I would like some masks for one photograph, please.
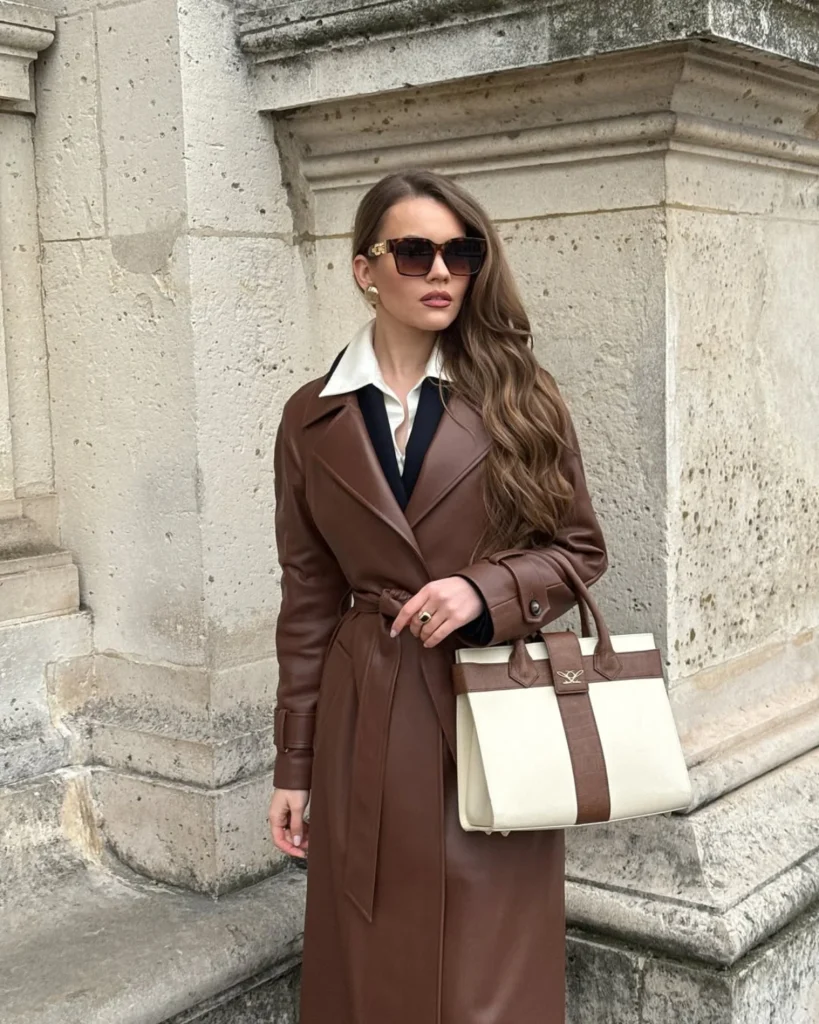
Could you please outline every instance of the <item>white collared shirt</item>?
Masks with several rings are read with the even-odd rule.
[[[345,393],[372,383],[382,392],[399,470],[403,472],[405,457],[396,440],[396,431],[404,420],[404,409],[400,398],[384,380],[374,351],[373,338],[375,319],[373,318],[357,331],[318,397]],[[429,376],[439,377],[445,380],[450,379],[441,366],[440,349],[436,341],[425,368],[424,375],[407,395],[407,425],[406,438],[408,442],[413,425],[424,379]]]

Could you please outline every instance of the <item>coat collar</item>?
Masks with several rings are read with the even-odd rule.
[[[392,389],[385,383],[378,362],[373,345],[375,318],[371,319],[356,331],[349,343],[334,362],[319,393],[319,397],[326,397],[357,390],[369,384],[374,384],[380,390],[393,394]],[[448,376],[443,368],[440,347],[436,341],[425,367],[424,376],[448,380]]]
[[[406,508],[402,509],[385,475],[372,444],[355,390],[332,393],[323,393],[329,379],[338,380],[334,371],[339,369],[348,347],[336,359],[329,373],[311,389],[307,398],[302,425],[305,430],[329,417],[324,429],[316,436],[312,451],[323,469],[363,505],[393,528],[424,562],[414,531],[420,521],[432,512],[446,496],[487,454],[491,443],[480,413],[454,391],[449,389],[444,411],[428,444]],[[359,339],[370,340],[363,332],[372,328],[367,325],[355,336]]]

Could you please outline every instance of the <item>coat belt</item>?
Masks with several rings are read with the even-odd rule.
[[[365,678],[360,692],[352,761],[346,860],[344,870],[344,887],[346,893],[368,920],[372,922],[378,855],[378,848],[390,718],[396,681],[400,664],[401,640],[389,636],[391,622],[412,594],[399,588],[384,588],[379,593],[353,590],[354,610],[363,613],[380,613],[382,619],[372,634],[373,638],[365,662]]]

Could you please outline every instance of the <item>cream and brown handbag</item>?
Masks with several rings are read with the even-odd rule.
[[[456,694],[457,777],[460,824],[466,830],[501,831],[553,829],[657,814],[685,808],[691,800],[691,785],[666,690],[661,657],[651,633],[610,635],[596,604],[568,558],[556,549],[549,552],[562,564],[578,600],[582,637],[571,631],[541,632],[542,641],[515,640],[513,644],[457,650],[453,678]],[[590,635],[587,609],[592,613],[598,637]]]

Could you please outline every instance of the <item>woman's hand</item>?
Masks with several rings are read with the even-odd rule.
[[[397,636],[405,625],[409,624],[410,631],[423,642],[425,648],[434,647],[451,633],[478,616],[483,609],[483,602],[472,584],[459,575],[429,582],[403,605],[393,623],[390,635]],[[433,617],[425,623],[421,623],[416,615],[423,610],[429,611]]]
[[[309,826],[303,815],[309,798],[309,790],[274,789],[268,817],[274,844],[281,850],[290,855],[304,858],[307,852]]]

